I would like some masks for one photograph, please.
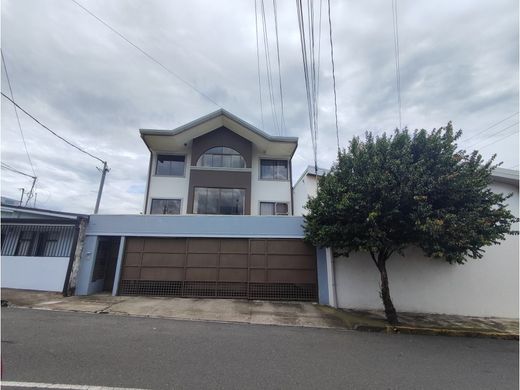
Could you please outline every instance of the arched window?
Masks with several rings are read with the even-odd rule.
[[[233,149],[226,147],[213,147],[205,152],[203,155],[201,155],[197,162],[197,166],[202,167],[209,167],[232,168],[245,168],[246,164],[245,160],[238,152]]]

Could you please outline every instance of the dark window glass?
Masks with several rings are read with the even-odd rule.
[[[260,178],[268,180],[288,180],[288,160],[273,160],[261,159],[261,165]]]
[[[152,199],[151,208],[151,214],[180,214],[181,200],[179,199]]]
[[[208,150],[199,158],[197,162],[197,166],[204,167],[234,168],[246,168],[246,163],[243,157],[236,151],[230,148],[226,147],[215,147]]]
[[[49,256],[57,251],[58,236],[57,232],[39,232],[38,235],[36,251],[35,256]]]
[[[288,204],[286,203],[270,202],[261,202],[260,205],[260,215],[288,215]]]
[[[185,156],[173,155],[157,155],[156,175],[179,176],[183,176],[184,174]]]
[[[231,215],[244,215],[245,190],[241,189],[229,189],[207,188],[202,188],[198,187],[195,188],[194,197],[193,212],[196,214],[208,214]]]
[[[35,232],[33,231],[21,231],[19,237],[17,245],[15,252],[15,256],[31,256],[33,247],[34,246]]]

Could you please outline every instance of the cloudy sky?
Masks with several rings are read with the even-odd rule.
[[[254,0],[198,1],[76,0],[219,105],[210,101],[152,61],[70,0],[5,0],[1,2],[1,44],[16,102],[53,130],[107,161],[110,168],[100,209],[101,213],[139,213],[142,209],[149,152],[139,136],[138,128],[172,129],[222,107],[270,134],[277,134],[268,101],[264,52],[260,51],[264,116],[262,120],[258,83]],[[398,7],[403,127],[432,129],[450,122],[464,131],[460,147],[480,150],[486,158],[496,153],[504,167],[518,169],[518,87],[518,2],[514,0],[461,0],[455,1],[399,0]],[[368,130],[378,133],[393,130],[398,124],[391,1],[331,0],[341,143],[344,147],[352,137]],[[67,146],[20,112],[21,124],[37,178],[37,207],[74,212],[93,212],[99,181],[99,162]],[[278,1],[278,14],[281,66],[287,135],[299,137],[299,148],[293,160],[295,178],[313,161],[295,1]],[[336,144],[327,21],[324,0],[320,74],[318,164],[328,169],[335,157]],[[11,102],[2,97],[1,136],[1,161],[24,172],[32,173]],[[30,188],[31,179],[1,169],[1,195],[19,199],[19,188]],[[270,1],[264,2],[275,82],[277,78],[273,9]],[[3,67],[1,92],[10,95]]]

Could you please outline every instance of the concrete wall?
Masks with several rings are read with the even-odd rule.
[[[464,265],[452,265],[442,260],[425,258],[419,249],[408,249],[405,258],[395,254],[387,263],[391,296],[398,311],[441,313],[480,316],[493,316],[517,318],[519,314],[519,236],[509,236],[499,245],[487,247],[484,257],[478,260],[471,259]],[[383,309],[379,293],[379,273],[368,254],[357,253],[347,258],[339,258],[335,260],[338,306],[344,308],[369,309]],[[514,196],[508,200],[509,206],[514,215],[518,216],[518,188],[504,183],[494,183],[491,187],[493,191],[508,193],[514,191]]]
[[[2,256],[1,263],[1,283],[3,288],[11,288],[61,292],[63,290],[65,278],[69,261],[69,257],[36,257],[14,256]]]
[[[317,190],[317,181],[315,175],[305,175],[295,186],[293,190],[294,214],[296,216],[301,216],[306,214],[308,212],[304,208],[310,196],[316,196]]]

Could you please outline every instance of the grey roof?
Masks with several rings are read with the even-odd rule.
[[[298,137],[292,137],[272,136],[239,118],[224,109],[220,109],[186,124],[171,130],[145,129],[140,129],[141,136],[146,135],[162,135],[173,136],[188,130],[198,125],[222,115],[238,123],[244,127],[270,141],[279,142],[289,142],[294,143],[298,141]]]
[[[329,172],[331,170],[327,169],[318,167],[316,172],[315,166],[308,165],[307,167],[296,182],[293,187],[294,188],[306,175],[317,176],[323,176]]]
[[[498,167],[492,172],[492,176],[495,181],[504,183],[511,184],[518,186],[519,184],[519,171],[517,170],[507,169]]]
[[[57,211],[45,209],[33,208],[20,206],[16,206],[4,204],[1,204],[1,209],[6,210],[21,212],[30,213],[41,215],[56,216],[54,217],[71,219],[80,218],[88,218],[89,216],[85,214],[82,214],[66,212]]]

